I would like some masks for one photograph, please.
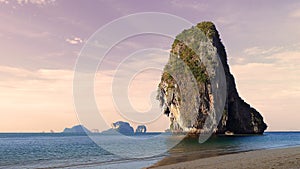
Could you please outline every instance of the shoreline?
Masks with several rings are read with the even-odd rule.
[[[257,150],[235,153],[229,154],[210,157],[198,159],[190,161],[186,161],[168,165],[161,165],[158,163],[146,168],[164,169],[171,168],[175,169],[179,169],[190,168],[188,169],[198,168],[215,169],[213,168],[224,169],[230,168],[253,169],[255,168],[268,169],[272,168],[275,169],[300,169],[300,146],[295,147],[275,149],[269,149]]]

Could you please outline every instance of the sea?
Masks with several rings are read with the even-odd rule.
[[[185,139],[180,141],[176,146],[156,155],[147,157],[142,156],[128,157],[117,155],[102,147],[101,144],[96,144],[88,135],[82,134],[58,133],[0,133],[0,168],[7,169],[11,168],[13,169],[26,168],[30,169],[45,168],[86,168],[90,169],[95,168],[99,169],[106,168],[125,168],[131,169],[148,167],[156,164],[160,161],[166,161],[166,164],[220,155],[248,151],[263,149],[273,149],[300,146],[300,132],[266,132],[262,135],[242,136],[213,136],[205,142],[200,144],[196,139]],[[110,144],[110,140],[114,140],[114,144],[118,145],[118,150],[131,154],[136,154],[140,153],[140,149],[136,150],[129,147],[124,137],[119,139],[117,135],[101,135],[107,140],[107,144]],[[147,143],[148,146],[143,146],[143,152],[150,152],[156,148],[161,150],[155,141],[157,139],[152,139],[154,144]],[[130,137],[143,137],[144,140],[148,137],[156,137],[152,134],[139,135]],[[168,140],[170,136],[162,134],[161,143]],[[176,157],[175,160],[166,160],[169,157]]]

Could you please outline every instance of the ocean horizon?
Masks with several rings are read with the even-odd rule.
[[[168,160],[165,160],[165,164],[171,164],[177,162],[171,159],[176,156],[177,161],[182,156],[190,156],[189,160],[234,153],[248,151],[263,149],[273,149],[300,146],[300,131],[290,131],[288,132],[266,132],[262,135],[236,136],[232,137],[224,136],[213,136],[204,143],[200,144],[196,139],[184,139],[177,145],[168,151],[159,155],[153,157],[133,158],[126,158],[115,155],[102,148],[93,142],[86,134],[58,133],[0,133],[0,168],[87,168],[139,168],[148,167],[153,165],[164,159],[169,158]],[[119,148],[130,153],[134,153],[139,150],[126,149],[126,143],[124,139],[120,139]],[[118,135],[104,135],[109,140],[117,140]],[[129,137],[153,137],[153,134],[149,134],[132,136]],[[166,141],[170,135],[166,135],[165,137]]]

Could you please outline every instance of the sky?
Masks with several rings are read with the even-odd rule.
[[[178,0],[157,1],[136,1],[132,0],[122,1],[106,1],[98,0],[88,1],[66,0],[62,1],[48,0],[0,0],[0,119],[0,132],[22,132],[61,131],[66,127],[70,127],[81,122],[73,100],[73,82],[74,68],[81,50],[95,32],[106,24],[121,17],[140,12],[160,12],[175,15],[183,18],[194,24],[203,21],[211,21],[215,23],[227,52],[230,69],[235,78],[239,93],[242,98],[261,113],[269,127],[268,131],[281,131],[300,130],[299,124],[300,77],[300,2],[296,0],[281,1],[277,0],[249,1],[230,0],[225,2],[221,0],[209,1],[196,1],[190,0],[182,2]],[[108,53],[105,61],[100,66],[101,71],[95,73],[95,98],[100,112],[108,125],[117,120],[127,120],[116,108],[110,94],[116,65],[128,56],[143,57],[150,59],[143,62],[131,62],[133,68],[150,60],[161,63],[166,63],[168,56],[168,51],[172,43],[172,38],[152,35],[142,35],[127,39],[121,42]],[[149,69],[135,75],[128,89],[132,106],[140,111],[146,111],[151,109],[151,102],[160,78],[161,70]],[[168,119],[164,116],[160,116],[152,123],[147,124],[150,131],[162,131],[168,127]],[[142,49],[150,47],[160,48],[160,50],[143,51]],[[139,123],[133,123],[134,128]]]

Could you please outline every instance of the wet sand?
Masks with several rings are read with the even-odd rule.
[[[291,148],[279,149],[263,150],[259,150],[239,153],[223,155],[219,156],[199,159],[197,160],[182,162],[175,164],[151,167],[149,168],[162,169],[170,169],[168,168],[177,169],[194,169],[198,168],[205,169],[230,169],[234,168],[241,169],[258,169],[256,168],[265,169],[300,169],[300,147],[295,147]]]

